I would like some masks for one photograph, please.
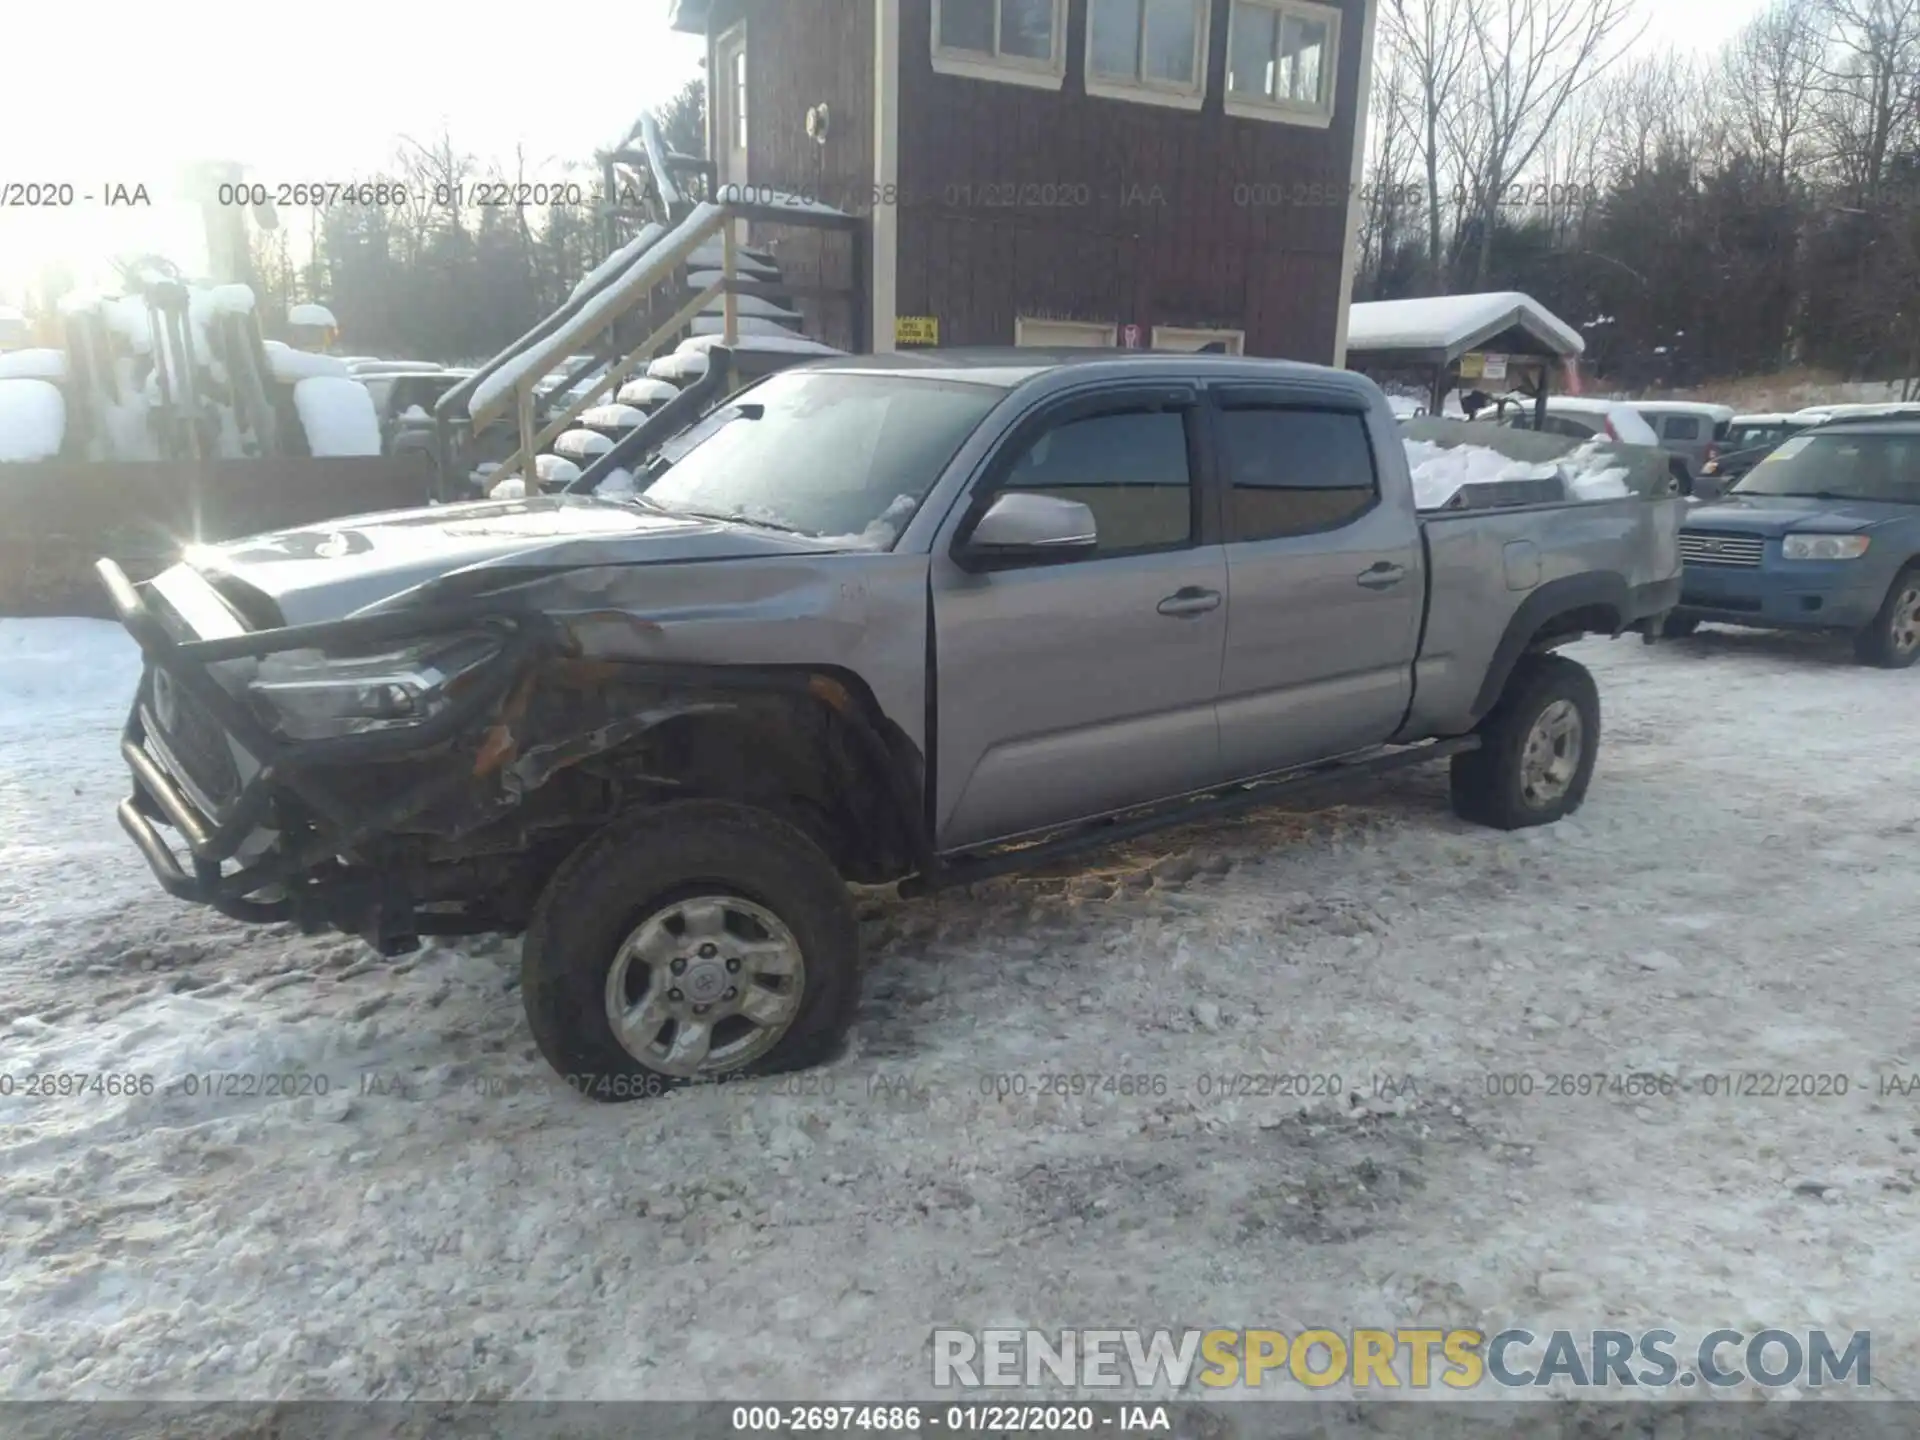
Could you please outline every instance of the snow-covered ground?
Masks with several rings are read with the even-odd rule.
[[[0,620],[0,1045],[11,1090],[0,1104],[0,1394],[29,1396],[849,1398],[927,1393],[932,1326],[1480,1325],[1873,1329],[1876,1388],[1912,1398],[1920,1388],[1913,1319],[1920,1314],[1920,1100],[1876,1097],[1876,1077],[1920,1072],[1914,1011],[1916,676],[1854,668],[1831,643],[1709,629],[1687,643],[1587,642],[1573,652],[1600,675],[1607,734],[1587,807],[1559,826],[1506,836],[1453,820],[1440,767],[1403,776],[1318,813],[1279,812],[1160,836],[1075,873],[998,883],[920,903],[864,899],[871,970],[851,1051],[824,1070],[608,1108],[576,1098],[539,1061],[517,1004],[515,944],[490,941],[383,962],[353,941],[239,927],[161,896],[111,818],[124,784],[114,745],[135,664],[110,626]],[[1669,1098],[1491,1098],[1485,1075],[1669,1071],[1687,1084]],[[1414,1082],[1397,1101],[1221,1099],[1204,1078],[1278,1072]],[[1845,1073],[1850,1094],[1814,1100],[1709,1097],[1703,1075]],[[155,1094],[28,1097],[28,1075],[154,1076]],[[1045,1075],[1146,1076],[1145,1094],[1039,1095]],[[185,1078],[264,1075],[323,1094],[268,1099]]]

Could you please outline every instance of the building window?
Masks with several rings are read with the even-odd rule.
[[[1224,354],[1244,355],[1244,331],[1235,330],[1186,327],[1156,326],[1153,331],[1152,345],[1157,350],[1199,352],[1211,346],[1221,346]]]
[[[1058,89],[1064,84],[1065,0],[933,0],[932,64],[943,73]]]
[[[1225,410],[1220,416],[1225,468],[1231,485],[1228,542],[1249,542],[1316,533],[1339,528],[1367,514],[1379,501],[1378,483],[1364,420],[1357,414],[1321,410],[1250,407]]]
[[[1116,325],[1087,322],[1053,320],[1019,317],[1016,321],[1015,346],[1034,348],[1116,348],[1118,336]]]
[[[1334,105],[1334,76],[1339,44],[1340,11],[1331,7],[1300,0],[1232,0],[1225,104],[1229,113],[1325,127],[1330,121]]]
[[[1089,94],[1199,109],[1204,95],[1210,0],[1090,0],[1087,32],[1086,89]]]
[[[732,120],[732,148],[743,150],[747,148],[748,125],[748,101],[747,58],[743,47],[732,53],[728,81]]]

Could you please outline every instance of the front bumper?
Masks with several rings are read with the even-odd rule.
[[[256,765],[214,814],[193,797],[190,776],[177,774],[163,738],[150,735],[144,702],[152,687],[144,680],[122,736],[121,751],[132,777],[132,791],[116,815],[167,893],[242,920],[377,932],[382,949],[409,949],[408,939],[432,932],[432,916],[413,916],[411,901],[374,867],[353,867],[343,858],[443,792],[447,783],[437,771],[430,785],[397,791],[378,807],[353,809],[317,777],[343,765],[399,759],[440,747],[499,706],[538,645],[532,633],[512,615],[441,614],[425,610],[258,631],[230,639],[176,641],[117,565],[104,559],[95,566],[123,626],[141,647],[150,677],[159,674]],[[349,645],[425,634],[442,624],[496,627],[503,640],[501,654],[440,712],[416,727],[311,741],[290,741],[276,735],[213,676],[211,662],[296,649]],[[237,860],[264,829],[275,833],[264,853]],[[178,835],[185,857],[160,833],[163,823]]]
[[[1780,557],[1781,541],[1774,537],[1765,541],[1760,565],[1751,567],[1686,564],[1683,570],[1681,598],[1675,614],[1688,618],[1764,628],[1857,629],[1872,621],[1884,598],[1884,585],[1867,581],[1860,560],[1820,561],[1786,561]]]

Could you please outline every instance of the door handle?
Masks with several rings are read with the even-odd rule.
[[[1355,578],[1358,584],[1369,589],[1383,590],[1399,583],[1407,573],[1405,567],[1388,561],[1379,561]]]
[[[1219,592],[1190,586],[1185,587],[1160,601],[1156,610],[1162,615],[1180,617],[1201,614],[1218,608],[1222,598]]]

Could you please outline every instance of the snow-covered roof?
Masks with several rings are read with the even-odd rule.
[[[1488,293],[1356,303],[1349,310],[1347,344],[1349,359],[1385,354],[1442,364],[1513,329],[1533,340],[1539,352],[1571,357],[1584,352],[1584,343],[1577,331],[1528,296],[1519,292]]]
[[[1763,413],[1735,414],[1732,423],[1739,425],[1774,425],[1790,423],[1792,418],[1787,412],[1761,412]]]
[[[1736,415],[1734,408],[1726,405],[1712,403],[1643,399],[1631,402],[1635,408],[1644,411],[1651,410],[1661,412],[1697,415],[1710,418],[1716,422],[1731,421]]]
[[[287,316],[288,324],[294,326],[335,327],[337,323],[333,314],[326,306],[311,302],[296,304],[290,307]]]

